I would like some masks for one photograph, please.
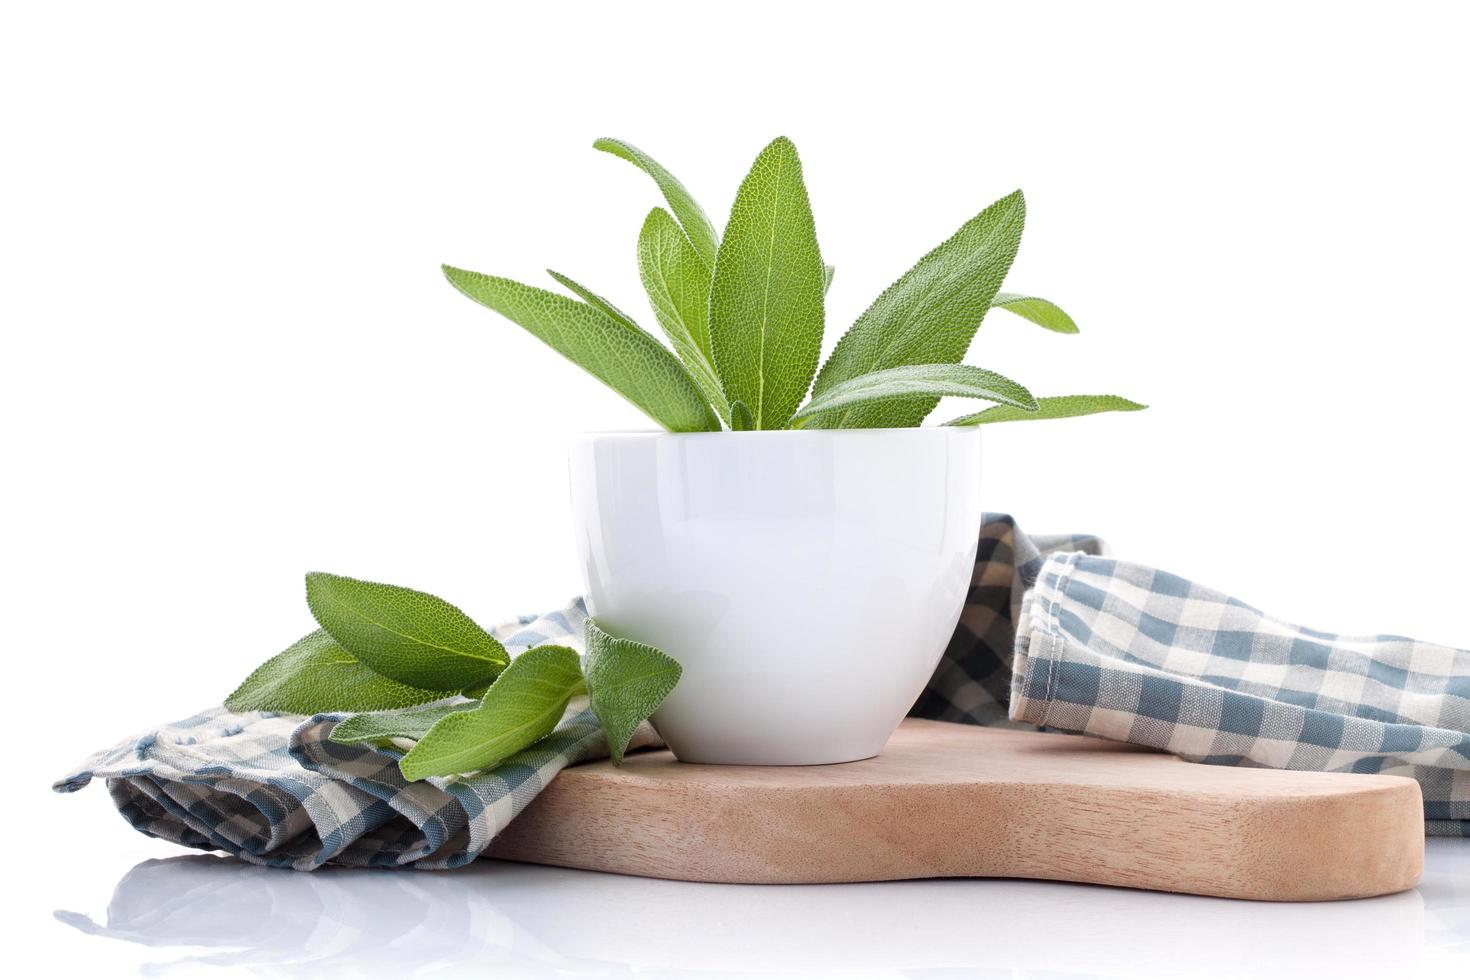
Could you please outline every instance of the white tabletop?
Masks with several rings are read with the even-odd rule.
[[[66,963],[71,975],[218,975],[222,966],[265,977],[493,975],[499,977],[759,976],[932,977],[1154,977],[1345,976],[1458,978],[1470,975],[1470,840],[1429,840],[1424,880],[1410,892],[1372,900],[1308,904],[1267,904],[1020,880],[943,880],[823,886],[729,886],[672,882],[488,861],[454,872],[328,870],[309,874],[263,869],[142,839],[119,825],[101,835],[114,845],[103,852],[30,855],[51,869],[25,903],[19,939],[22,963]],[[97,832],[98,808],[81,806]]]

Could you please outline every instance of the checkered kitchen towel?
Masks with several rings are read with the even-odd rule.
[[[1294,627],[1170,574],[1105,558],[1100,540],[1088,536],[1026,537],[1006,515],[986,516],[969,596],[958,630],[913,714],[945,720],[1079,732],[1155,746],[1201,762],[1409,775],[1422,783],[1429,834],[1470,835],[1470,653],[1394,637],[1342,637]],[[311,870],[324,864],[447,868],[471,861],[561,768],[605,753],[601,732],[590,712],[572,709],[552,736],[492,771],[457,780],[402,781],[393,751],[336,745],[326,738],[341,715],[234,714],[218,708],[137,736],[92,757],[55,787],[67,793],[103,777],[122,816],[144,833],[193,847],[226,851],[255,863]],[[561,611],[511,622],[493,631],[513,654],[547,641],[579,647],[585,610],[579,600]],[[658,744],[644,725],[634,747]]]
[[[396,764],[402,753],[332,743],[327,736],[344,714],[322,714],[310,718],[265,712],[233,713],[219,706],[174,724],[152,729],[92,756],[53,788],[71,793],[102,777],[123,819],[145,834],[203,850],[221,850],[258,864],[308,870],[327,865],[449,869],[472,861],[563,767],[607,755],[603,731],[590,711],[575,702],[552,735],[487,772],[460,779],[403,780]],[[512,655],[549,641],[581,650],[585,608],[579,599],[565,609],[537,617],[524,617],[491,630]],[[661,744],[647,723],[634,735],[631,750]]]
[[[1342,636],[1290,625],[1228,596],[1162,571],[1091,554],[1051,554],[1038,567],[1034,586],[1025,594],[1014,648],[1010,718],[1055,730],[1076,732],[1160,748],[1197,762],[1289,769],[1401,775],[1417,779],[1423,791],[1427,834],[1470,837],[1470,652],[1389,635]]]

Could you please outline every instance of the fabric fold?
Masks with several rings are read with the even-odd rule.
[[[1401,775],[1416,779],[1423,789],[1427,834],[1470,836],[1470,652],[1391,635],[1345,636],[1305,628],[1277,619],[1222,593],[1160,570],[1099,556],[1069,553],[1046,557],[1022,605],[1014,651],[1010,718],[1050,730],[1085,734],[1159,748],[1195,762],[1303,770]]]
[[[59,792],[75,792],[94,779],[104,779],[118,812],[138,831],[188,847],[227,852],[252,863],[305,871],[323,866],[453,868],[475,859],[563,768],[608,754],[602,730],[591,710],[575,703],[550,736],[491,770],[465,777],[407,782],[398,770],[398,751],[330,742],[330,731],[346,714],[323,714],[311,718],[262,712],[232,713],[221,706],[138,735],[92,756],[53,787]],[[579,600],[544,616],[522,618],[492,630],[513,655],[551,641],[580,650],[586,609]],[[629,751],[662,744],[646,722],[635,734]]]

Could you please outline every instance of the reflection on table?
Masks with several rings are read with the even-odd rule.
[[[149,973],[187,972],[203,964],[243,966],[263,976],[403,975],[468,965],[503,976],[550,977],[624,976],[640,972],[686,976],[792,976],[931,977],[965,969],[964,975],[1015,977],[1041,967],[1050,976],[1178,977],[1228,977],[1268,970],[1273,975],[1373,974],[1399,977],[1463,966],[1470,949],[1470,840],[1430,840],[1427,875],[1416,890],[1368,901],[1292,905],[1255,903],[1032,881],[933,880],[852,885],[734,886],[671,882],[487,861],[453,872],[327,870],[306,874],[259,868],[221,857],[191,856],[142,862],[118,882],[103,925],[75,912],[57,911],[57,917],[84,932],[161,949]]]

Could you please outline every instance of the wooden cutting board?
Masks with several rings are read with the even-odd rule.
[[[1259,900],[1325,900],[1383,895],[1413,887],[1423,870],[1423,812],[1418,783],[1392,776],[1296,772],[1192,764],[1151,750],[1085,737],[1000,730],[910,718],[878,757],[860,762],[808,767],[681,765],[666,751],[630,755],[621,769],[603,761],[567,769],[494,841],[490,857],[661,878],[732,883],[845,882],[952,876],[1040,878]]]

